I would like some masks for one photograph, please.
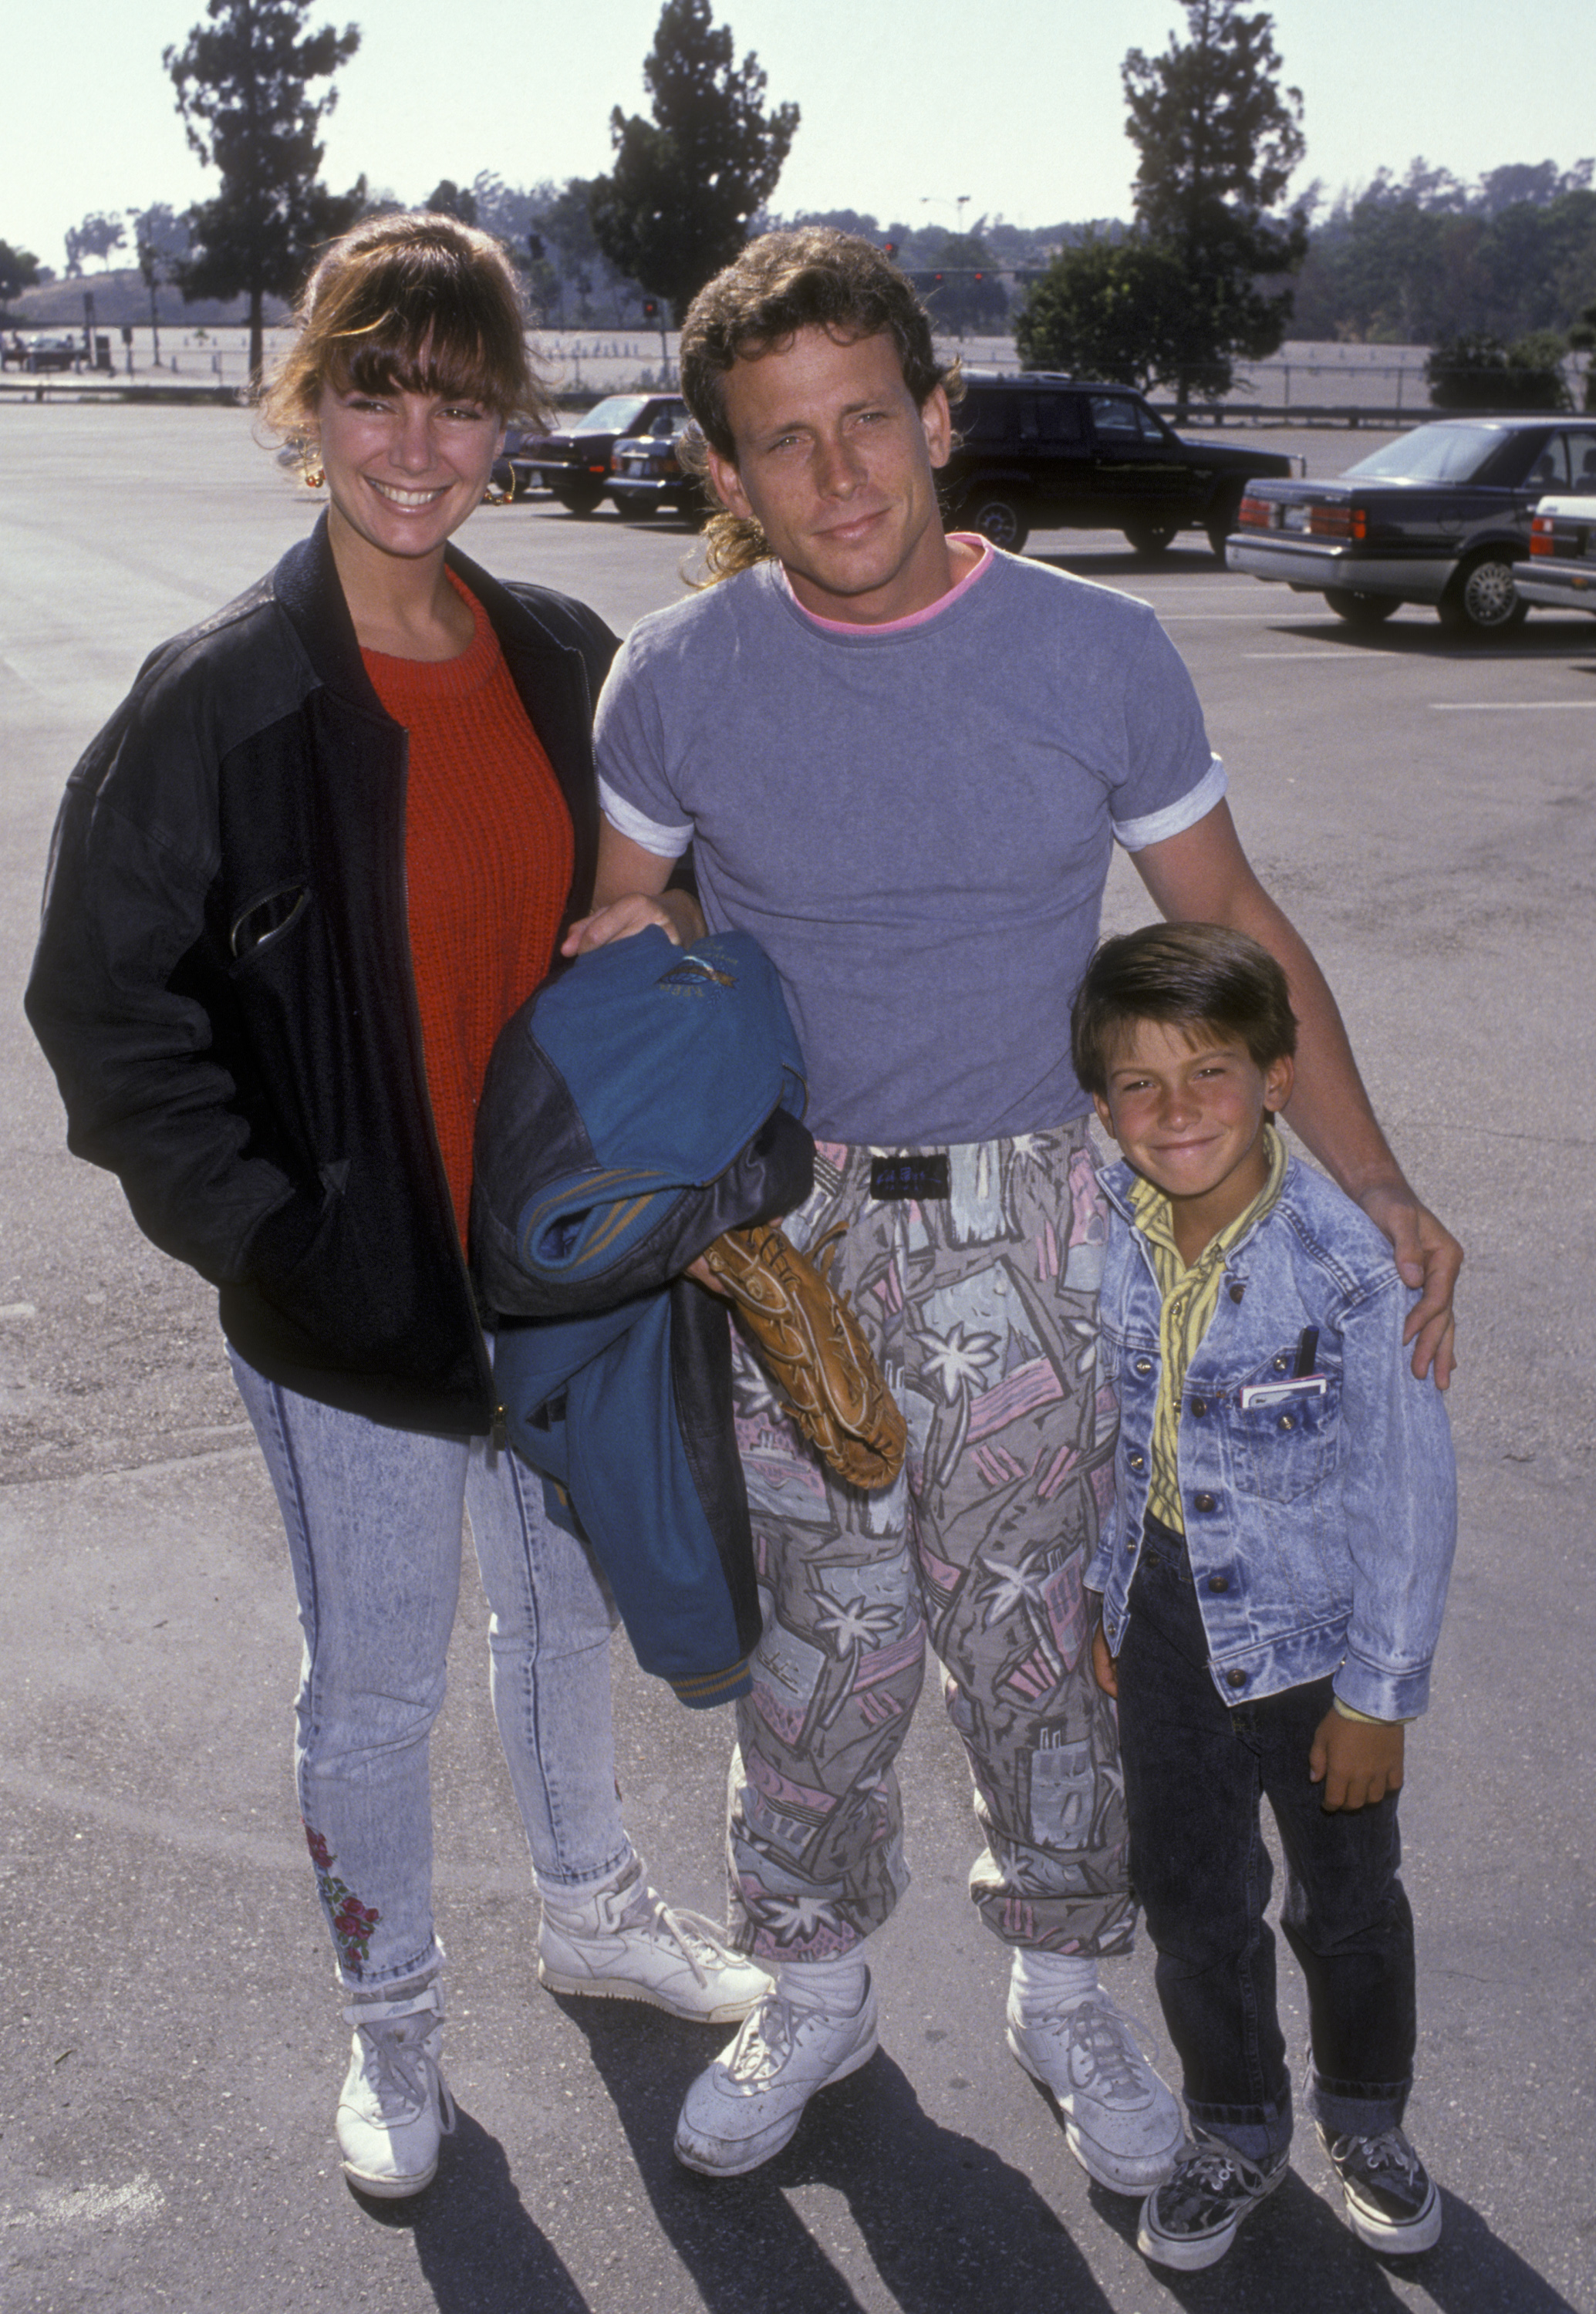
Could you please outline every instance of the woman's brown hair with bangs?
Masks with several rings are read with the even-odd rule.
[[[301,435],[327,386],[372,393],[453,393],[481,402],[503,420],[550,423],[551,400],[528,356],[522,287],[503,247],[490,236],[446,215],[398,212],[365,218],[328,247],[311,275],[297,307],[295,341],[262,393],[260,410],[268,428],[290,439]]]

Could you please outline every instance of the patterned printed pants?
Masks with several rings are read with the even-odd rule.
[[[728,1829],[731,1939],[765,1962],[832,1959],[885,1921],[907,1882],[895,1762],[921,1684],[926,1636],[944,1665],[947,1709],[968,1751],[984,1846],[970,1886],[987,1926],[1008,1943],[1089,1955],[1125,1949],[1132,1939],[1124,1815],[1113,1707],[1091,1679],[1084,1576],[1112,1478],[1115,1409],[1096,1372],[1097,1298],[1107,1221],[1080,1119],[1057,1131],[949,1148],[949,1197],[916,1203],[872,1200],[869,1149],[821,1144],[812,1198],[783,1225],[800,1247],[842,1231],[827,1275],[849,1297],[909,1421],[907,1467],[890,1490],[870,1497],[833,1479],[795,1432],[745,1343],[736,1343],[736,1409],[766,1618],[750,1696],[738,1703]]]

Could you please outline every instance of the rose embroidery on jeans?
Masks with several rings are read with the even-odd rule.
[[[321,1894],[345,1968],[357,1978],[369,1957],[369,1939],[381,1917],[379,1910],[363,1905],[333,1870],[336,1860],[323,1836],[305,1824],[305,1833]]]

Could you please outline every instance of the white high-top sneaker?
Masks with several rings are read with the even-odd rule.
[[[350,2062],[338,2105],[336,2133],[345,2176],[359,2192],[377,2198],[401,2199],[420,2192],[436,2173],[441,2136],[454,2130],[454,2106],[437,2068],[444,2016],[441,1983],[435,1978],[419,1992],[397,2000],[351,2003],[342,2013],[354,2028]]]
[[[539,1980],[552,1992],[639,2000],[690,2021],[737,2022],[772,1987],[766,1972],[728,1947],[713,1923],[693,1912],[674,1910],[649,1886],[640,1860],[632,1859],[619,1880],[573,1902],[544,1891],[539,1940]]]

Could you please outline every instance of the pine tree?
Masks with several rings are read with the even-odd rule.
[[[732,31],[713,24],[709,0],[666,0],[643,76],[652,100],[653,122],[613,110],[610,123],[615,166],[589,187],[590,213],[598,243],[612,264],[651,294],[669,301],[678,325],[694,293],[744,247],[751,221],[774,189],[798,124],[798,107],[789,103],[765,110],[766,75],[752,52],[735,66]]]
[[[39,261],[31,252],[0,239],[0,314],[4,314],[13,297],[22,290],[37,283],[40,278]]]
[[[320,182],[320,124],[337,99],[333,90],[313,101],[309,84],[329,79],[359,48],[358,28],[304,30],[310,0],[207,0],[207,22],[192,28],[186,48],[163,53],[191,148],[222,177],[218,195],[190,211],[188,222],[196,249],[178,272],[184,298],[249,296],[250,377],[258,384],[262,366],[263,298],[294,294],[314,247],[351,223],[365,201],[364,179],[344,197],[332,194]]]
[[[1141,154],[1135,188],[1136,218],[1149,244],[1177,260],[1184,280],[1174,381],[1180,415],[1194,390],[1221,394],[1234,380],[1233,356],[1259,359],[1278,349],[1292,309],[1291,289],[1265,292],[1259,279],[1295,272],[1307,249],[1307,222],[1301,209],[1279,215],[1290,177],[1305,153],[1301,91],[1278,85],[1281,65],[1268,13],[1240,14],[1234,0],[1186,0],[1189,40],[1176,40],[1156,58],[1133,49],[1121,67],[1129,115],[1126,132]]]

